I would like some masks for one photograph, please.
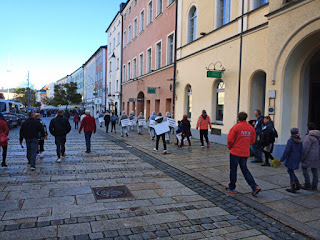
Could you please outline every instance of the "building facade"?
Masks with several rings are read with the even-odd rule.
[[[172,101],[174,50],[176,5],[174,0],[143,0],[139,1],[131,0],[127,2],[121,13],[123,17],[123,27],[122,31],[123,37],[123,42],[122,49],[123,53],[122,74],[122,104],[121,108],[128,113],[134,111],[136,115],[142,112],[147,118],[151,115],[153,111],[165,113],[166,112],[172,112]]]
[[[106,72],[107,68],[106,64],[107,50],[107,46],[101,46],[88,60],[83,66],[84,76],[84,100],[85,108],[91,111],[92,115],[96,117],[98,111],[105,111],[106,95],[106,85],[105,87],[106,79]]]
[[[198,131],[195,131],[196,123],[202,109],[206,109],[208,114],[212,120],[213,129],[209,140],[225,144],[228,132],[232,126],[236,123],[238,111],[244,111],[248,113],[250,120],[254,118],[254,109],[260,109],[264,115],[270,115],[274,122],[279,134],[275,147],[275,153],[279,156],[283,149],[290,134],[290,128],[299,127],[304,135],[307,131],[306,126],[308,121],[313,121],[320,124],[320,98],[316,93],[320,86],[318,77],[320,66],[320,5],[318,1],[292,1],[274,0],[269,3],[267,0],[245,0],[241,1],[221,0],[179,0],[178,7],[177,62],[176,95],[176,119],[182,118],[182,114],[187,114],[191,120],[193,136],[198,137]]]
[[[125,4],[120,4],[120,11],[118,12],[106,31],[108,35],[108,55],[107,59],[108,63],[107,82],[107,101],[106,108],[118,115],[121,111],[121,74],[122,52],[122,18],[121,11]]]
[[[72,73],[71,73],[70,77],[71,75],[71,81],[77,83],[77,93],[80,93],[82,96],[83,98],[83,77],[84,75],[83,66],[80,67]]]
[[[68,77],[69,75],[66,76],[56,81],[58,82],[55,83],[62,85],[68,83]]]

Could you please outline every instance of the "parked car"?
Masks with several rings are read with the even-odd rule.
[[[15,112],[15,107],[13,102],[7,101],[3,99],[0,99],[0,112],[2,112],[4,117],[7,122],[10,129],[13,127],[17,127],[18,123],[18,118]]]
[[[22,103],[14,102],[13,102],[15,106],[15,111],[18,118],[18,124],[19,126],[23,124],[22,123],[26,121],[27,117],[27,113],[23,112],[21,107],[22,105]]]

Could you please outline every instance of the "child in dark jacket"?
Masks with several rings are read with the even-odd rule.
[[[270,117],[271,116],[266,116],[264,119],[264,124],[262,128],[262,134],[260,143],[262,147],[262,150],[265,155],[265,163],[260,166],[270,166],[269,159],[273,160],[274,158],[272,155],[274,142],[275,142],[276,133],[273,122]]]
[[[284,162],[290,177],[290,184],[291,188],[289,189],[285,189],[289,192],[294,193],[298,190],[300,190],[301,186],[294,172],[294,170],[298,170],[301,161],[303,156],[303,143],[302,145],[303,140],[300,138],[299,133],[299,129],[297,128],[292,128],[290,132],[291,132],[291,136],[287,143],[285,150],[281,159],[281,162]]]
[[[181,121],[178,121],[178,126],[177,127],[176,134],[182,133],[182,126]],[[177,137],[177,141],[176,145],[179,145],[179,141]]]

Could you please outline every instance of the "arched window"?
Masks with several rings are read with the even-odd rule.
[[[192,41],[196,40],[197,28],[197,9],[194,5],[190,10],[189,12],[188,19],[188,37],[188,43],[192,42]]]
[[[223,81],[221,80],[216,84],[215,93],[215,121],[220,122],[224,121],[223,120],[224,112],[225,94],[225,85]]]
[[[192,110],[192,88],[189,84],[186,88],[186,111],[188,118],[191,118]]]

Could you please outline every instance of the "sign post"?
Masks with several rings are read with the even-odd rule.
[[[148,87],[147,93],[150,94],[156,94],[156,88],[154,88]]]

